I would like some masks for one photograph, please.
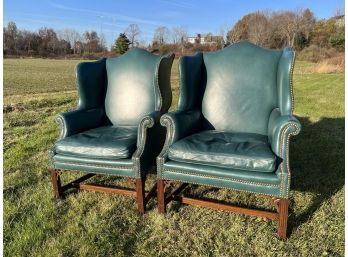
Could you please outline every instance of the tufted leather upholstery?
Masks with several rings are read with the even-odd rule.
[[[262,135],[249,133],[238,133],[222,132],[215,130],[209,130],[194,134],[176,142],[169,148],[168,157],[169,159],[183,162],[203,164],[219,167],[223,167],[235,169],[248,170],[264,172],[273,172],[276,167],[276,157],[272,152],[267,137]]]
[[[170,73],[174,55],[159,56],[150,53],[143,49],[133,48],[123,55],[116,58],[103,59],[93,62],[86,62],[78,64],[76,68],[76,74],[79,97],[79,103],[76,110],[58,115],[57,120],[61,123],[62,127],[60,138],[52,150],[52,160],[54,168],[61,169],[77,170],[87,172],[119,175],[139,178],[144,177],[151,166],[155,164],[155,159],[164,144],[165,132],[159,123],[160,116],[167,111],[171,103]],[[151,141],[152,147],[148,147]]]
[[[239,42],[219,51],[210,53],[199,53],[181,58],[179,66],[181,87],[177,112],[165,114],[161,119],[161,123],[167,130],[167,138],[163,149],[157,159],[158,178],[245,191],[287,198],[290,184],[289,149],[289,136],[299,134],[301,126],[299,122],[292,114],[293,109],[292,72],[294,61],[294,53],[291,49],[275,50],[264,49],[248,42]]]
[[[103,126],[76,134],[61,140],[56,143],[56,153],[58,154],[82,157],[90,157],[108,159],[119,159],[130,158],[134,152],[136,147],[137,133],[137,127],[127,127]]]

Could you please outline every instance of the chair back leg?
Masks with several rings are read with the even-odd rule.
[[[166,208],[165,191],[165,185],[164,180],[160,179],[157,179],[157,195],[158,209],[159,213],[163,213],[162,214],[166,213]]]
[[[281,198],[278,203],[278,214],[279,212],[278,228],[277,233],[279,237],[280,238],[284,240],[286,239],[287,226],[288,216],[288,212],[289,200],[284,198]]]
[[[136,199],[137,203],[138,211],[140,214],[144,214],[145,212],[145,179],[143,178],[139,178],[135,180],[136,190]]]
[[[62,172],[58,169],[50,169],[52,185],[53,185],[54,196],[55,198],[59,198],[62,197],[62,189],[60,177],[61,173]]]

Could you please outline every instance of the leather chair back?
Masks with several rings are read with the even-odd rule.
[[[289,112],[289,107],[291,110],[291,101],[289,88],[282,88],[282,84],[287,84],[285,80],[290,77],[290,72],[282,74],[278,72],[278,65],[288,65],[287,72],[292,68],[293,52],[287,51],[286,54],[292,53],[283,60],[284,50],[271,50],[262,48],[248,42],[239,42],[217,52],[207,53],[203,53],[203,74],[205,86],[201,101],[202,111],[207,126],[217,130],[233,132],[246,132],[267,135],[268,122],[271,113],[274,108],[281,108],[285,112]]]
[[[139,48],[133,48],[126,53],[116,58],[109,58],[106,60],[107,86],[105,101],[105,112],[108,118],[113,125],[122,126],[135,126],[139,124],[140,119],[146,115],[155,111],[167,112],[171,104],[172,98],[170,86],[170,71],[174,55],[163,56],[155,55]]]

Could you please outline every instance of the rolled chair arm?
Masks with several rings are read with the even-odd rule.
[[[140,121],[138,127],[137,145],[137,149],[132,158],[135,168],[136,172],[139,177],[145,176],[147,171],[155,164],[154,161],[157,156],[161,150],[164,143],[165,131],[160,129],[159,121],[162,114],[160,111],[156,111],[143,117]]]
[[[293,135],[298,135],[301,129],[301,124],[294,116],[290,115],[281,115],[280,110],[278,109],[274,109],[270,116],[268,128],[268,135],[271,146],[274,153],[278,156],[279,160],[279,165],[277,169],[276,173],[279,177],[281,181],[280,190],[282,196],[287,198],[289,193],[291,172],[290,169],[289,146],[290,138]]]
[[[158,111],[156,111],[143,117],[139,123],[138,128],[137,146],[138,150],[145,147],[147,130],[148,128],[152,128],[155,124],[159,122],[161,115],[162,114]]]
[[[168,152],[169,147],[175,142],[198,131],[200,126],[201,115],[202,115],[200,111],[194,110],[189,110],[185,111],[179,111],[168,113],[162,116],[160,120],[160,124],[166,129],[165,135],[166,133],[165,142],[163,148],[156,160],[157,164],[157,172],[159,177],[163,176],[162,175],[164,162],[167,160]]]
[[[269,139],[273,152],[281,158],[285,157],[284,155],[285,151],[288,151],[288,145],[290,136],[299,134],[301,130],[301,125],[299,121],[295,117],[291,115],[281,115],[278,109],[275,109],[272,113],[270,117],[268,129],[268,135]]]
[[[201,112],[196,110],[190,110],[186,111],[179,111],[168,113],[162,116],[160,120],[161,125],[167,128],[167,133],[166,146],[170,146],[175,142],[196,132],[199,128],[201,117]]]
[[[79,133],[83,131],[95,128],[101,125],[104,120],[105,114],[104,109],[100,108],[95,108],[93,109],[79,109],[72,111],[58,114],[56,118],[57,122],[61,123],[61,130],[60,139]]]

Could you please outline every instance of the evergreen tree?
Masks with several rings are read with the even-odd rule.
[[[120,33],[119,37],[117,38],[113,47],[113,51],[114,51],[119,54],[123,54],[129,49],[130,41],[127,37],[125,33]]]

